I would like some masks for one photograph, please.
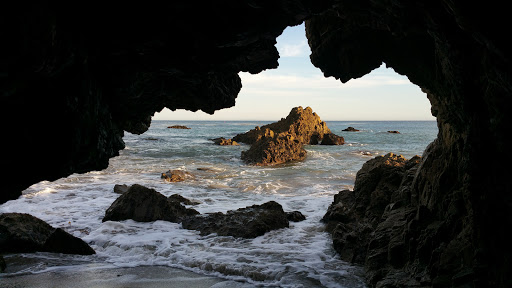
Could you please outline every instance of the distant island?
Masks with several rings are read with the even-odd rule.
[[[177,129],[191,129],[191,128],[181,125],[172,125],[174,126],[169,126],[166,128]]]

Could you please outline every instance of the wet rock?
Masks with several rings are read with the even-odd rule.
[[[340,145],[344,143],[344,139],[342,137],[332,134],[328,127],[310,107],[303,108],[299,106],[292,109],[287,117],[277,122],[253,129],[245,133],[239,134],[232,139],[244,143],[252,144],[250,149],[242,152],[241,159],[250,164],[263,166],[280,164],[295,161],[304,160],[306,156],[306,151],[302,146],[306,144],[317,144],[325,139],[325,145]]]
[[[0,253],[15,253],[34,252],[38,251],[71,254],[88,255],[95,254],[95,251],[86,243],[82,240],[70,234],[59,228],[54,228],[42,220],[31,215],[19,213],[5,213],[0,215]]]
[[[226,139],[222,137],[213,139],[210,140],[214,141],[214,144],[222,146],[227,146],[229,145],[237,146],[241,145],[239,144],[235,141],[231,139]]]
[[[265,137],[252,144],[250,148],[246,151],[242,151],[241,158],[245,163],[261,166],[274,165],[303,160],[306,158],[307,153],[301,142],[288,134],[277,137]]]
[[[273,137],[278,134],[288,134],[303,144],[310,144],[312,140],[314,141],[318,141],[322,139],[324,134],[331,133],[325,122],[321,120],[317,114],[313,112],[311,107],[307,107],[304,109],[300,106],[299,106],[292,109],[287,117],[280,120],[280,121],[259,127],[256,128],[244,133],[236,135],[232,140],[248,144],[252,144],[263,138]]]
[[[283,210],[281,205],[273,201],[259,205],[255,205],[233,211],[229,211],[225,214],[220,212],[193,217],[189,217],[183,220],[182,224],[184,229],[199,230],[202,236],[214,233],[221,236],[229,236],[245,238],[254,238],[276,229],[285,228],[289,227],[288,215]]]
[[[197,205],[201,203],[199,202],[190,200],[178,194],[173,194],[167,198],[170,199],[168,200],[184,204],[185,205]]]
[[[344,129],[341,131],[354,132],[361,131],[353,127],[348,127]]]
[[[153,189],[148,188],[138,184],[134,184],[126,192],[116,199],[106,211],[102,221],[118,221],[130,219],[141,222],[149,222],[159,220],[163,220],[178,223],[185,217],[199,214],[196,210],[185,207],[173,198],[169,199],[162,194]]]
[[[194,177],[190,172],[174,169],[176,170],[169,170],[166,172],[161,174],[161,179],[163,179],[168,182],[179,182],[184,181],[187,179],[194,178]]]
[[[343,145],[345,142],[343,137],[336,135],[332,133],[327,133],[329,134],[325,134],[321,142],[321,145]]]
[[[114,188],[113,189],[114,193],[119,194],[123,194],[127,192],[130,187],[131,186],[129,186],[125,184],[115,184]]]
[[[0,255],[0,272],[4,272],[7,267],[6,263],[2,255]]]
[[[175,129],[192,129],[188,127],[183,125],[172,125],[174,126],[169,126],[166,128]]]
[[[294,222],[299,222],[304,220],[307,218],[299,211],[293,211],[291,212],[286,212],[287,218],[289,221]]]
[[[396,134],[400,134],[400,132],[395,130],[391,130],[386,132],[389,132],[387,133]]]

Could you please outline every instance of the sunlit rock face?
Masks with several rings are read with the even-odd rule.
[[[362,76],[385,63],[423,89],[432,104],[432,113],[438,118],[439,136],[427,149],[410,183],[406,188],[410,196],[403,204],[418,212],[397,229],[381,230],[394,242],[402,234],[408,249],[399,262],[391,262],[385,257],[362,263],[367,265],[369,285],[381,286],[408,283],[429,286],[507,287],[511,284],[511,240],[507,232],[512,225],[512,187],[507,178],[511,169],[505,165],[511,161],[505,138],[510,128],[511,67],[510,63],[512,47],[503,31],[509,26],[506,4],[454,1],[298,1],[250,1],[233,0],[202,3],[187,1],[170,1],[156,4],[123,2],[118,5],[88,2],[77,8],[76,3],[11,3],[9,9],[0,9],[0,99],[5,171],[0,203],[18,197],[23,189],[34,183],[107,167],[109,159],[123,149],[122,132],[143,133],[149,127],[151,115],[163,108],[210,112],[233,105],[242,84],[237,73],[243,70],[254,74],[277,66],[278,53],[274,46],[276,37],[288,26],[298,24],[306,19],[307,36],[312,50],[311,61],[327,75],[345,81]],[[442,229],[428,238],[433,223]],[[390,249],[377,242],[371,249]],[[418,249],[419,238],[428,240]]]
[[[412,181],[406,181],[397,189],[405,191],[399,205],[394,205],[398,200],[390,201],[388,209],[405,209],[402,204],[415,209],[415,217],[398,223],[395,229],[379,229],[368,246],[366,258],[358,260],[366,266],[369,284],[379,286],[392,285],[450,287],[460,286],[477,287],[494,286],[505,287],[511,285],[511,238],[503,232],[512,227],[512,207],[511,184],[505,179],[512,169],[499,163],[509,163],[511,156],[505,147],[504,136],[511,123],[509,110],[512,90],[510,62],[511,48],[500,35],[500,27],[509,26],[503,7],[444,1],[424,3],[419,1],[337,1],[337,6],[319,17],[314,17],[306,22],[306,32],[312,52],[311,62],[323,71],[326,76],[333,76],[344,82],[364,75],[384,62],[398,73],[406,75],[426,93],[432,105],[432,114],[437,117],[439,131],[438,138],[426,150]],[[401,261],[392,261],[398,239],[403,250]],[[389,211],[383,217],[379,225],[386,225],[395,214]]]

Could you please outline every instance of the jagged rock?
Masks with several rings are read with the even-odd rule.
[[[86,243],[82,240],[70,234],[59,228],[54,228],[42,220],[31,215],[20,213],[5,213],[0,215],[0,253],[16,253],[35,252],[39,251],[71,254],[88,255],[95,254],[95,251]]]
[[[341,131],[354,132],[361,131],[353,127],[348,127],[344,129]]]
[[[288,215],[283,210],[281,205],[273,201],[259,205],[255,205],[233,211],[229,211],[225,214],[221,212],[185,218],[182,223],[184,229],[199,230],[202,236],[215,233],[221,236],[229,236],[245,238],[254,238],[276,229],[285,228],[289,227]]]
[[[180,182],[190,178],[194,178],[194,177],[190,172],[174,169],[176,170],[169,170],[166,172],[161,174],[161,179],[163,179],[168,182]]]
[[[304,160],[307,154],[306,150],[303,148],[303,144],[292,136],[287,134],[276,137],[265,137],[252,144],[250,148],[246,151],[242,151],[241,155],[241,159],[247,163],[261,166],[281,164],[295,161]]]
[[[171,125],[173,126],[169,126],[166,128],[175,129],[192,129],[188,127],[183,125]]]
[[[259,127],[244,133],[239,134],[232,138],[233,140],[248,144],[252,144],[263,138],[274,137],[278,134],[287,134],[293,136],[293,138],[303,144],[310,144],[312,140],[317,142],[322,139],[324,134],[331,133],[325,122],[323,122],[317,114],[313,112],[311,108],[307,106],[304,110],[301,106],[299,106],[292,109],[287,117],[280,120],[280,121]]]
[[[334,197],[334,201],[321,221],[327,223],[327,229],[332,235],[334,248],[345,261],[365,265],[368,269],[370,278],[380,275],[379,273],[388,272],[393,269],[393,266],[404,265],[414,251],[408,250],[413,248],[409,246],[411,239],[406,235],[407,223],[414,219],[417,210],[407,206],[411,199],[410,185],[419,166],[422,157],[416,156],[407,161],[403,156],[389,153],[383,156],[376,157],[366,162],[357,174],[353,191],[347,190],[341,191]],[[395,232],[402,229],[401,237],[389,237],[390,232],[393,228]],[[415,269],[424,269],[422,265],[417,265]],[[384,264],[389,260],[391,264]]]
[[[344,138],[331,133],[325,122],[321,121],[320,117],[309,107],[304,109],[300,106],[292,109],[287,117],[277,122],[253,129],[245,133],[236,135],[233,139],[237,141],[252,144],[249,150],[242,152],[241,159],[250,164],[263,166],[280,164],[305,159],[307,152],[302,146],[306,144],[317,144],[325,138],[325,145],[340,145],[344,144]]]
[[[324,135],[320,144],[323,145],[343,145],[345,142],[343,137],[336,135],[332,133],[329,133]]]
[[[138,184],[133,184],[128,191],[117,198],[106,211],[102,221],[118,221],[130,219],[141,222],[149,222],[158,220],[162,220],[179,223],[184,217],[199,214],[196,210],[184,207],[180,202],[175,200],[176,196],[170,199],[153,189],[148,188]]]
[[[238,146],[241,144],[239,144],[235,141],[231,139],[226,139],[222,137],[219,138],[211,139],[217,145],[225,146],[230,145]]]

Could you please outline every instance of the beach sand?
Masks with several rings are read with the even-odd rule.
[[[16,272],[12,271],[13,266],[9,267],[9,262],[8,267],[5,273],[0,273],[0,287],[3,288],[44,288],[48,287],[85,288],[134,288],[138,287],[149,288],[171,287],[176,288],[204,288],[208,287],[219,288],[246,288],[255,287],[254,285],[247,283],[232,281],[216,277],[207,276],[184,270],[163,266],[144,266],[123,268],[107,266],[103,264],[93,263],[74,265],[59,268],[47,269],[43,272],[33,273],[23,272],[24,269],[19,270],[20,266],[16,267]]]

